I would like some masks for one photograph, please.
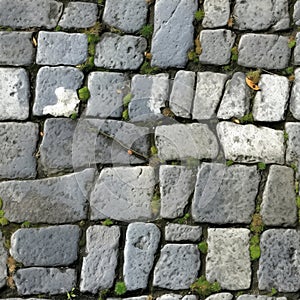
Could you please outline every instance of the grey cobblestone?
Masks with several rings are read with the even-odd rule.
[[[263,295],[254,295],[244,294],[246,295],[242,295],[237,298],[237,300],[287,300],[287,298],[285,297],[271,297]]]
[[[300,41],[300,35],[298,32],[296,35],[296,45],[294,51],[294,65],[300,65],[300,45],[299,47]]]
[[[0,288],[1,288],[6,285],[6,279],[8,274],[7,273],[7,268],[6,263],[8,256],[5,248],[4,247],[4,238],[2,235],[1,230],[0,233]]]
[[[173,241],[171,242],[178,241],[176,242],[183,241],[187,241],[196,242],[200,240],[202,233],[202,228],[199,226],[191,226],[187,225],[173,224],[171,223],[166,226],[165,227],[165,239],[168,241]]]
[[[293,18],[294,23],[298,26],[300,25],[300,1],[297,0],[294,5]]]
[[[213,28],[226,26],[229,19],[230,13],[230,1],[228,0],[205,0],[203,6],[205,15],[203,20],[202,25],[205,28]]]
[[[300,120],[300,98],[300,68],[297,68],[295,71],[295,77],[292,89],[290,100],[290,110],[292,114],[295,119]]]
[[[287,145],[286,154],[286,162],[289,164],[294,164],[299,167],[300,157],[300,124],[299,124],[295,122],[289,122],[285,124],[285,129],[288,135]]]
[[[234,296],[230,293],[217,293],[219,294],[214,294],[206,298],[206,300],[231,300],[233,297]]]

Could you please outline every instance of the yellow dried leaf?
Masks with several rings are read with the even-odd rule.
[[[7,282],[7,286],[12,289],[16,288],[15,287],[15,284],[12,276],[8,276],[10,277],[7,277],[6,282]]]
[[[234,23],[234,18],[232,17],[230,17],[227,23],[228,27],[233,27]]]
[[[246,83],[251,89],[256,91],[260,90],[259,86],[252,81],[252,80],[247,77],[246,78]]]
[[[195,42],[195,53],[199,55],[202,53],[202,49],[199,37],[199,35],[198,35],[194,42]]]
[[[146,59],[151,60],[152,58],[152,54],[149,52],[145,52],[145,55]]]
[[[10,274],[14,273],[16,269],[16,260],[11,256],[9,256],[7,260],[7,264],[8,268]]]
[[[37,48],[37,41],[35,37],[32,38],[32,42],[35,48],[36,46]]]

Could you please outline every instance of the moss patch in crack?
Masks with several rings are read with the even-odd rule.
[[[206,280],[205,276],[202,276],[196,280],[190,287],[192,291],[192,292],[196,293],[201,296],[206,297],[214,293],[220,292],[221,288],[220,284],[216,281],[212,283]]]

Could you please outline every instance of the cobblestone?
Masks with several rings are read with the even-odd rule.
[[[294,64],[296,65],[300,65],[300,45],[299,47],[300,39],[300,35],[298,32],[296,35],[296,45],[294,51]]]
[[[6,285],[6,279],[8,274],[7,273],[7,268],[6,263],[8,256],[5,248],[4,247],[4,238],[2,235],[1,230],[0,233],[0,288],[1,288]]]
[[[214,294],[206,298],[206,300],[231,300],[233,297],[233,295],[229,293],[217,293],[219,294]]]
[[[300,68],[299,68],[295,70],[295,77],[292,89],[290,100],[290,110],[294,118],[298,120],[300,119],[300,99],[299,101],[300,93]]]
[[[293,122],[289,122],[285,124],[285,129],[288,135],[287,145],[286,156],[286,162],[289,164],[294,164],[299,167],[300,157],[300,138],[299,140],[300,132],[300,124]]]
[[[202,233],[202,228],[199,226],[193,226],[185,225],[175,224],[169,223],[165,228],[165,238],[167,241],[178,242],[183,241],[187,241],[196,242],[200,240]]]
[[[228,0],[205,0],[203,5],[204,7],[204,11],[205,15],[203,20],[202,25],[205,28],[213,28],[226,26],[229,19],[230,13],[230,1]]]
[[[285,297],[273,297],[273,296],[271,297],[263,295],[254,295],[244,294],[246,295],[242,295],[237,298],[239,300],[287,300],[287,298]]]
[[[299,26],[300,24],[300,1],[297,0],[294,5],[293,19],[296,25]]]

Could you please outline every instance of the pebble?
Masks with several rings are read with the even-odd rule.
[[[212,28],[223,27],[227,25],[229,19],[230,13],[230,1],[228,0],[205,0],[203,5],[205,14],[204,18],[202,22],[202,26],[205,28]]]
[[[202,228],[199,226],[192,226],[188,225],[174,224],[171,223],[165,226],[165,237],[166,241],[176,242],[185,241],[197,242],[200,240],[202,233]]]
[[[290,110],[292,114],[295,119],[300,120],[300,68],[297,68],[295,71],[295,77],[292,89],[290,100]]]

